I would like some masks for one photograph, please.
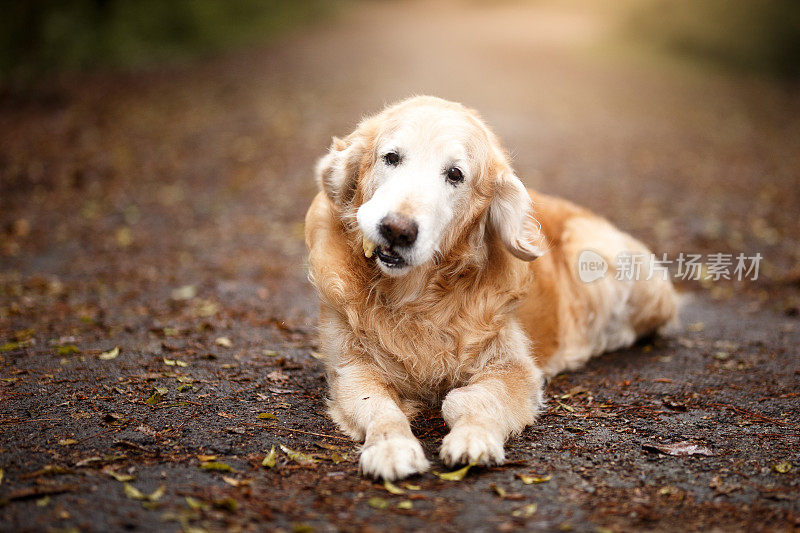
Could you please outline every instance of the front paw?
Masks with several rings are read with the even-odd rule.
[[[505,459],[502,439],[485,427],[477,425],[464,425],[455,427],[443,440],[439,455],[442,461],[449,466],[474,463],[482,465],[489,465],[502,464]]]
[[[426,470],[430,467],[419,442],[413,438],[398,436],[381,439],[364,447],[360,455],[359,468],[361,473],[366,476],[383,479],[389,481],[403,478]]]

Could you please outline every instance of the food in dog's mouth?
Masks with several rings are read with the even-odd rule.
[[[369,240],[365,235],[362,240],[362,244],[364,253],[367,258],[371,258],[375,250],[378,246],[378,244]]]

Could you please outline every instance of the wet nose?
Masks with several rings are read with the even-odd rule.
[[[379,228],[380,233],[391,246],[407,247],[413,244],[417,238],[418,230],[417,223],[407,216],[395,213],[386,216],[381,220]]]

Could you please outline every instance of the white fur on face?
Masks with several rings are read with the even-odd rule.
[[[376,162],[370,175],[365,177],[367,200],[357,211],[357,220],[360,228],[366,238],[386,248],[390,244],[381,236],[379,227],[383,218],[393,213],[403,215],[414,221],[418,227],[417,239],[411,246],[391,249],[405,260],[406,266],[393,268],[376,259],[383,273],[393,276],[401,276],[415,266],[428,262],[439,252],[445,231],[468,203],[471,190],[471,182],[477,178],[478,165],[468,156],[467,139],[476,134],[474,125],[457,112],[430,107],[424,107],[404,111],[398,128],[380,137],[376,148]],[[447,180],[447,171],[454,166],[465,176],[462,183],[452,183]],[[398,153],[401,161],[395,166],[386,163],[384,156],[390,152]]]

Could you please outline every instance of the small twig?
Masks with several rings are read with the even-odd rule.
[[[26,419],[12,418],[6,418],[4,419],[0,419],[0,425],[7,425],[25,423],[31,422],[54,421],[60,421],[63,419],[57,418],[50,418],[30,419],[24,420]]]
[[[766,416],[762,414],[742,408],[734,406],[729,404],[715,403],[710,403],[711,406],[726,408],[742,414],[769,422],[776,425],[781,425],[794,427],[798,427],[798,426],[789,422],[780,421]]]
[[[104,434],[108,433],[112,431],[118,431],[123,428],[122,427],[118,428],[113,427],[105,430],[101,432],[85,437],[84,438],[77,441],[77,444],[83,443],[85,441]]]
[[[264,424],[251,423],[245,422],[241,423],[245,425],[265,428],[273,430],[286,431],[296,433],[300,433],[315,436],[346,441],[353,442],[352,439],[331,435],[319,433],[312,432],[296,429],[277,426],[272,426]]]

